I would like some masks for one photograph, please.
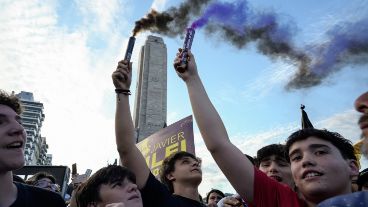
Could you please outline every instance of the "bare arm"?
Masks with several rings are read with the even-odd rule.
[[[117,147],[123,166],[127,167],[135,174],[138,187],[140,190],[144,187],[149,175],[150,170],[147,165],[143,156],[137,147],[135,141],[134,128],[130,111],[129,99],[129,95],[121,93],[117,94],[116,110],[115,119],[115,125],[116,141]],[[123,61],[120,61],[116,70],[112,75],[113,83],[117,89],[123,89],[127,90],[130,88],[132,75],[131,72],[131,64],[128,66],[127,62]]]
[[[207,148],[210,152],[217,164],[225,175],[236,191],[244,198],[245,198],[252,203],[253,199],[254,168],[252,164],[238,148],[230,142],[226,129],[220,117],[209,98],[198,74],[194,57],[189,51],[189,61],[185,70],[180,62],[180,57],[181,53],[179,52],[175,60],[174,65],[178,75],[183,79],[186,84],[188,91],[193,112],[198,126]],[[185,71],[182,73],[177,71]]]

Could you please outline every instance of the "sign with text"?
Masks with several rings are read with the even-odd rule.
[[[185,151],[190,153],[195,154],[194,138],[193,133],[193,121],[192,116],[189,116],[155,133],[138,143],[137,142],[137,146],[145,158],[147,164],[154,176],[159,176],[161,166],[164,159],[169,156],[179,151]]]

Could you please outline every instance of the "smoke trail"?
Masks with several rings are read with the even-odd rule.
[[[285,22],[280,21],[278,15],[272,11],[258,11],[249,7],[246,0],[235,0],[233,3],[216,1],[207,6],[207,5],[211,0],[187,0],[178,7],[172,7],[161,13],[157,12],[153,10],[145,17],[136,22],[136,26],[133,31],[134,35],[143,30],[148,30],[152,32],[172,37],[183,34],[191,19],[200,15],[205,5],[206,7],[201,16],[190,25],[194,28],[204,28],[206,35],[220,38],[237,48],[242,49],[246,47],[248,43],[255,42],[258,51],[272,59],[281,58],[291,63],[297,67],[297,71],[292,78],[286,85],[286,89],[296,89],[313,87],[320,84],[330,74],[348,64],[363,64],[368,63],[368,22],[366,18],[354,23],[340,24],[327,32],[327,38],[329,39],[322,44],[317,44],[301,48],[295,47],[292,40],[296,27],[291,21]]]
[[[258,51],[274,59],[277,58],[282,58],[286,59],[299,67],[298,71],[305,75],[309,74],[308,66],[311,61],[309,57],[305,53],[293,46],[291,39],[295,26],[290,22],[286,24],[280,24],[277,15],[273,12],[258,12],[249,8],[246,1],[234,1],[236,2],[228,3],[216,2],[208,6],[206,10],[202,16],[192,24],[192,28],[199,28],[204,27],[208,36],[219,36],[239,49],[246,47],[249,42],[256,42]]]
[[[179,5],[179,7],[172,7],[165,11],[161,13],[157,12],[158,11],[153,10],[143,18],[135,22],[135,27],[133,30],[133,37],[139,32],[143,31],[148,30],[152,32],[172,37],[182,34],[188,26],[190,21],[191,21],[191,17],[195,17],[199,16],[203,8],[210,0],[187,0]]]
[[[341,69],[347,65],[368,64],[368,19],[364,18],[356,22],[346,22],[335,26],[326,33],[328,41],[323,44],[311,46],[310,55],[313,59],[313,61],[309,67],[309,73],[302,73],[299,71],[295,75],[293,79],[288,83],[287,88],[293,88],[298,89],[313,86],[318,84],[329,75]]]
[[[249,7],[246,1],[239,0],[232,3],[226,3],[216,2],[208,6],[206,10],[201,17],[192,24],[192,28],[199,28],[204,27],[208,36],[218,36],[224,40],[229,42],[239,49],[246,47],[247,43],[255,41],[258,51],[268,56],[273,59],[278,58],[282,58],[292,62],[298,69],[294,76],[286,85],[286,89],[297,89],[313,87],[320,84],[327,76],[348,64],[364,64],[368,63],[368,23],[367,19],[363,19],[357,22],[340,24],[327,32],[328,41],[323,44],[311,46],[306,48],[298,49],[292,43],[292,37],[295,26],[290,22],[282,24],[277,15],[273,12],[259,12]]]

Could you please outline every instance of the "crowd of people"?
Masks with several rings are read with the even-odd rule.
[[[23,183],[21,179],[11,172],[24,166],[24,150],[26,139],[26,134],[21,122],[22,106],[17,98],[3,91],[0,92],[0,207],[10,207],[31,206],[44,207],[48,206],[95,207],[199,207],[233,206],[282,207],[368,206],[368,168],[359,172],[359,161],[352,143],[337,133],[311,127],[306,127],[296,131],[288,137],[285,144],[272,144],[259,149],[255,158],[245,154],[232,144],[220,116],[210,100],[201,81],[194,56],[190,51],[185,51],[188,56],[186,64],[182,62],[183,51],[180,49],[174,61],[174,67],[178,75],[186,84],[194,116],[203,139],[208,150],[221,170],[237,193],[227,197],[220,189],[211,189],[204,200],[199,193],[198,188],[202,180],[201,159],[188,152],[178,152],[171,155],[163,161],[159,180],[152,174],[135,142],[135,136],[129,101],[132,76],[132,65],[124,60],[119,62],[117,68],[112,74],[112,79],[116,93],[116,105],[115,122],[116,144],[122,165],[110,165],[99,170],[83,182],[73,186],[70,201],[67,205],[59,193],[60,189],[52,175],[42,172],[35,175]],[[362,153],[368,154],[368,91],[356,99],[354,108],[362,114],[359,123],[363,136]]]

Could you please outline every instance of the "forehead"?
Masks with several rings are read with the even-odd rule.
[[[13,110],[13,109],[6,105],[0,104],[0,114],[5,115],[10,115],[8,116],[12,115],[13,116],[18,114]]]
[[[326,146],[332,149],[337,149],[333,144],[328,141],[322,139],[314,136],[312,136],[302,140],[300,140],[295,142],[291,145],[289,150],[289,154],[295,151],[306,151],[310,149],[312,145],[313,146],[317,146],[319,145],[323,146]]]
[[[212,192],[211,191],[210,196],[216,196],[217,197],[218,196],[223,197],[221,195],[216,192]]]
[[[273,161],[286,161],[286,158],[278,155],[269,155],[271,156],[267,156],[263,158],[260,162]]]
[[[193,161],[198,161],[198,159],[190,157],[191,156],[184,156],[180,158],[175,161],[179,161],[188,160]]]
[[[51,179],[44,177],[44,178],[37,180],[40,181],[44,181],[52,183],[50,182],[52,182]]]

